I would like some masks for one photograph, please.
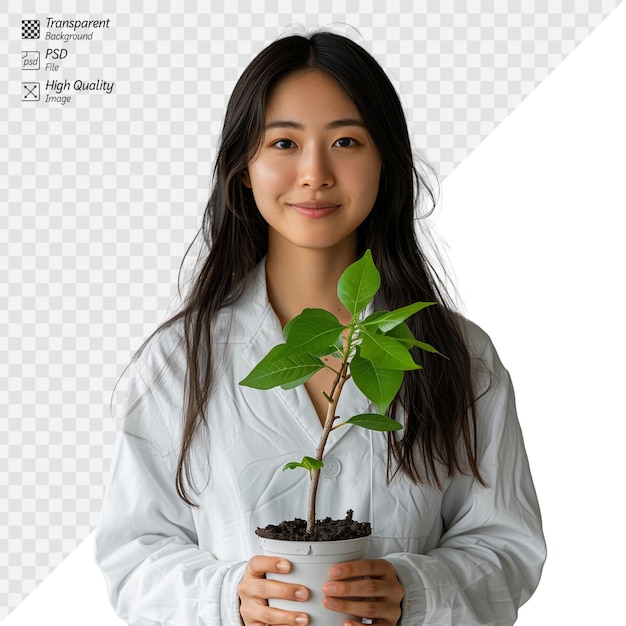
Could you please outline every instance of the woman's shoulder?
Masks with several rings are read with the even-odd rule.
[[[489,369],[494,374],[503,369],[503,365],[493,342],[490,336],[484,329],[474,322],[462,316],[459,316],[459,324],[471,358],[481,363]]]
[[[116,403],[122,410],[119,415],[118,426],[125,434],[135,435],[157,447],[162,452],[171,449],[174,433],[180,422],[180,417],[186,372],[184,348],[183,323],[175,319],[157,329],[136,352],[120,382]]]
[[[185,353],[184,320],[175,318],[157,329],[143,344],[136,353],[133,360],[133,368],[136,374],[147,380],[157,380],[168,372],[170,376],[175,372],[184,371]]]

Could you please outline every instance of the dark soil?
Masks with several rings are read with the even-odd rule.
[[[353,520],[353,511],[349,509],[345,519],[334,520],[329,517],[322,520],[316,520],[313,534],[306,534],[306,521],[298,518],[292,520],[284,521],[277,525],[269,525],[263,528],[257,528],[256,533],[259,537],[290,541],[332,541],[350,539],[371,535],[371,526],[369,522],[358,522]]]

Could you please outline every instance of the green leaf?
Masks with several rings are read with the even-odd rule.
[[[396,395],[402,383],[404,374],[402,370],[380,368],[370,361],[361,357],[359,348],[357,351],[350,364],[350,371],[355,384],[364,395],[370,400],[375,403],[380,413],[384,413]]]
[[[322,468],[324,464],[319,460],[312,457],[304,456],[301,462],[289,462],[283,467],[283,471],[290,469],[301,468],[305,469],[310,472],[314,470],[318,470]]]
[[[334,345],[341,337],[344,327],[334,315],[323,309],[308,308],[291,320],[285,328],[287,339],[288,353],[295,354],[311,353],[316,356],[324,356],[337,350]]]
[[[432,353],[439,354],[441,354],[438,350],[431,345],[427,343],[419,341],[420,340],[414,340],[412,343],[413,346],[425,351]]]
[[[412,333],[409,328],[405,323],[401,323],[386,333],[385,334],[403,342],[406,345],[412,347],[416,347],[425,351],[442,355],[439,351],[430,344],[417,340]]]
[[[378,431],[393,431],[402,429],[403,427],[400,423],[383,415],[377,414],[362,414],[352,417],[343,423],[355,425],[368,429]]]
[[[367,328],[371,329],[375,329],[385,333],[391,330],[411,316],[424,309],[435,304],[435,302],[418,302],[395,310],[376,313],[371,315],[363,321],[363,325]]]
[[[402,341],[410,345],[411,345],[415,338],[412,332],[406,323],[402,322],[385,333],[385,335]]]
[[[285,390],[289,390],[297,387],[307,382],[312,375],[308,374],[301,378],[285,383],[281,384],[280,387]]]
[[[362,339],[360,349],[361,356],[370,361],[377,367],[387,369],[404,370],[402,371],[421,369],[421,366],[415,363],[408,349],[400,340],[384,335],[377,334],[364,330],[362,334]]]
[[[362,258],[353,263],[344,271],[339,280],[337,288],[338,297],[350,313],[355,320],[376,294],[380,286],[380,275],[373,262],[371,251],[367,250]]]
[[[290,354],[287,344],[280,344],[272,348],[268,353],[239,384],[245,386],[265,390],[284,385],[289,385],[297,381],[300,385],[325,366],[319,358],[309,354]]]

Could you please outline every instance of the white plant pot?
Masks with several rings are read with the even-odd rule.
[[[306,586],[310,592],[309,600],[304,602],[276,599],[269,600],[270,606],[285,610],[307,613],[310,617],[309,626],[341,626],[346,618],[359,619],[361,618],[327,610],[322,604],[322,587],[329,579],[329,571],[332,565],[340,562],[363,559],[370,536],[347,540],[311,542],[305,541],[288,541],[259,538],[261,549],[265,555],[282,557],[291,562],[292,568],[288,574],[267,574],[268,578]]]

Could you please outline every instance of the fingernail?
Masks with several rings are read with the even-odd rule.
[[[278,561],[276,565],[276,567],[279,571],[284,572],[288,572],[290,569],[290,564],[286,561]]]
[[[296,625],[297,624],[304,626],[308,624],[308,618],[305,616],[299,616],[295,618]]]
[[[337,603],[335,599],[331,598],[327,598],[325,602],[325,606],[328,608],[335,608],[337,605]]]
[[[337,578],[341,576],[341,570],[338,568],[334,568],[336,569],[331,570],[330,574],[332,578]]]
[[[305,600],[308,598],[308,594],[307,590],[303,589],[297,589],[295,593],[295,597],[300,600]]]
[[[337,592],[337,586],[332,584],[328,585],[325,585],[323,589],[324,593],[331,594],[333,594]]]

